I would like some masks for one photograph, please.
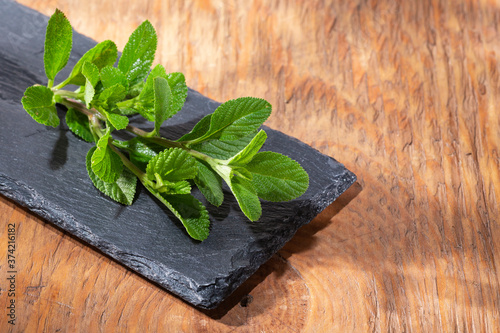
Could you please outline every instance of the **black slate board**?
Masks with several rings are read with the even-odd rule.
[[[203,308],[214,308],[253,273],[291,238],[299,227],[307,223],[331,203],[355,181],[356,177],[341,164],[304,144],[279,132],[265,128],[269,138],[263,149],[283,153],[300,162],[311,177],[309,189],[300,199],[285,203],[263,203],[263,216],[259,222],[249,223],[237,207],[235,200],[226,192],[226,202],[219,208],[208,207],[212,214],[211,233],[208,239],[201,243],[190,239],[179,222],[141,187],[133,205],[128,207],[116,203],[99,193],[88,178],[85,167],[85,156],[91,145],[78,139],[62,124],[58,129],[48,128],[33,121],[19,103],[26,87],[36,83],[46,84],[43,68],[44,32],[48,18],[15,2],[0,0],[0,164],[0,193],[115,259],[119,262],[196,306]],[[174,138],[187,131],[204,115],[214,110],[219,104],[190,89],[184,110],[168,122],[169,127],[161,129],[166,136]],[[81,55],[96,43],[75,32],[72,55],[68,65],[59,78],[64,78]],[[152,126],[132,117],[132,123],[146,129]]]

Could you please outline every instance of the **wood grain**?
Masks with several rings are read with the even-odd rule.
[[[2,318],[0,330],[35,332],[113,331],[190,332],[388,332],[500,332],[499,246],[500,160],[500,43],[500,2],[491,0],[353,1],[221,1],[212,0],[160,1],[98,1],[23,0],[19,1],[50,16],[56,6],[65,12],[76,29],[99,41],[112,38],[122,49],[131,31],[146,18],[156,27],[160,40],[157,60],[171,71],[184,71],[189,86],[219,101],[247,95],[265,97],[275,106],[268,125],[300,139],[340,161],[359,176],[359,183],[306,227],[216,311],[200,312],[78,241],[33,216],[6,199],[0,198],[0,265],[5,266],[6,226],[10,220],[18,225],[18,323],[13,330]],[[7,298],[2,275],[0,305]]]

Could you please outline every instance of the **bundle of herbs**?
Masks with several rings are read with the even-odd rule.
[[[138,180],[182,222],[188,234],[194,239],[203,240],[208,237],[210,220],[206,207],[190,193],[195,185],[211,205],[220,206],[224,199],[222,184],[224,180],[249,221],[257,221],[262,213],[260,199],[276,202],[296,199],[308,189],[309,177],[300,164],[286,156],[275,152],[259,152],[267,137],[261,126],[271,113],[272,106],[263,99],[247,97],[230,100],[222,104],[212,113],[202,118],[190,132],[175,140],[166,139],[159,134],[162,124],[182,109],[188,93],[184,75],[180,73],[167,73],[163,65],[157,65],[152,69],[157,43],[156,31],[149,21],[145,21],[132,33],[119,60],[116,44],[108,40],[99,43],[80,58],[67,78],[55,85],[55,77],[67,64],[72,48],[72,27],[62,11],[56,10],[49,20],[46,32],[44,55],[45,72],[48,80],[47,85],[35,85],[27,88],[22,99],[23,108],[40,124],[56,127],[61,123],[56,110],[56,102],[67,107],[65,120],[69,129],[81,139],[96,144],[87,153],[86,164],[89,177],[97,189],[121,204],[132,205]],[[129,116],[139,114],[154,124],[154,129],[148,131],[129,125]],[[116,139],[112,134],[120,129],[132,133],[135,137],[126,141]],[[67,86],[77,86],[77,90],[66,90]]]

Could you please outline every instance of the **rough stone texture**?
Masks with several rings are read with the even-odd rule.
[[[88,178],[85,167],[85,156],[91,145],[78,139],[63,124],[55,130],[34,122],[22,108],[20,101],[25,88],[33,84],[46,82],[43,67],[43,51],[44,31],[48,18],[13,2],[0,0],[0,69],[0,193],[26,207],[34,213],[49,221],[196,306],[207,308],[215,307],[254,272],[292,237],[299,227],[307,223],[332,202],[355,181],[356,176],[335,160],[318,152],[305,144],[267,127],[268,139],[263,149],[283,153],[300,162],[310,175],[310,188],[300,199],[284,203],[263,203],[263,215],[259,222],[249,223],[239,210],[235,201],[226,191],[226,200],[220,208],[208,207],[212,217],[211,233],[208,239],[201,243],[190,239],[179,222],[171,218],[171,213],[139,186],[134,205],[127,207],[116,203],[98,192]],[[172,118],[162,130],[166,136],[176,137],[189,130],[204,115],[214,110],[219,104],[190,89],[184,110]],[[58,77],[63,78],[81,55],[96,43],[75,32],[72,55],[68,66]],[[151,126],[134,117],[131,123],[146,129]]]

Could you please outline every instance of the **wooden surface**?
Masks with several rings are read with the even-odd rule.
[[[0,263],[2,267],[0,305],[7,299],[5,271],[8,223],[17,223],[17,331],[22,332],[347,332],[500,332],[500,228],[499,223],[500,175],[500,2],[491,0],[353,1],[221,1],[213,0],[108,2],[104,1],[21,0],[25,4],[50,16],[56,6],[65,12],[76,29],[98,41],[113,39],[121,50],[133,28],[148,18],[159,32],[159,61],[170,71],[184,71],[189,86],[219,101],[248,95],[266,98],[274,105],[274,112],[267,125],[296,137],[340,161],[358,175],[359,182],[297,235],[218,310],[202,313],[0,196]],[[7,329],[5,310],[0,311],[0,331]]]

